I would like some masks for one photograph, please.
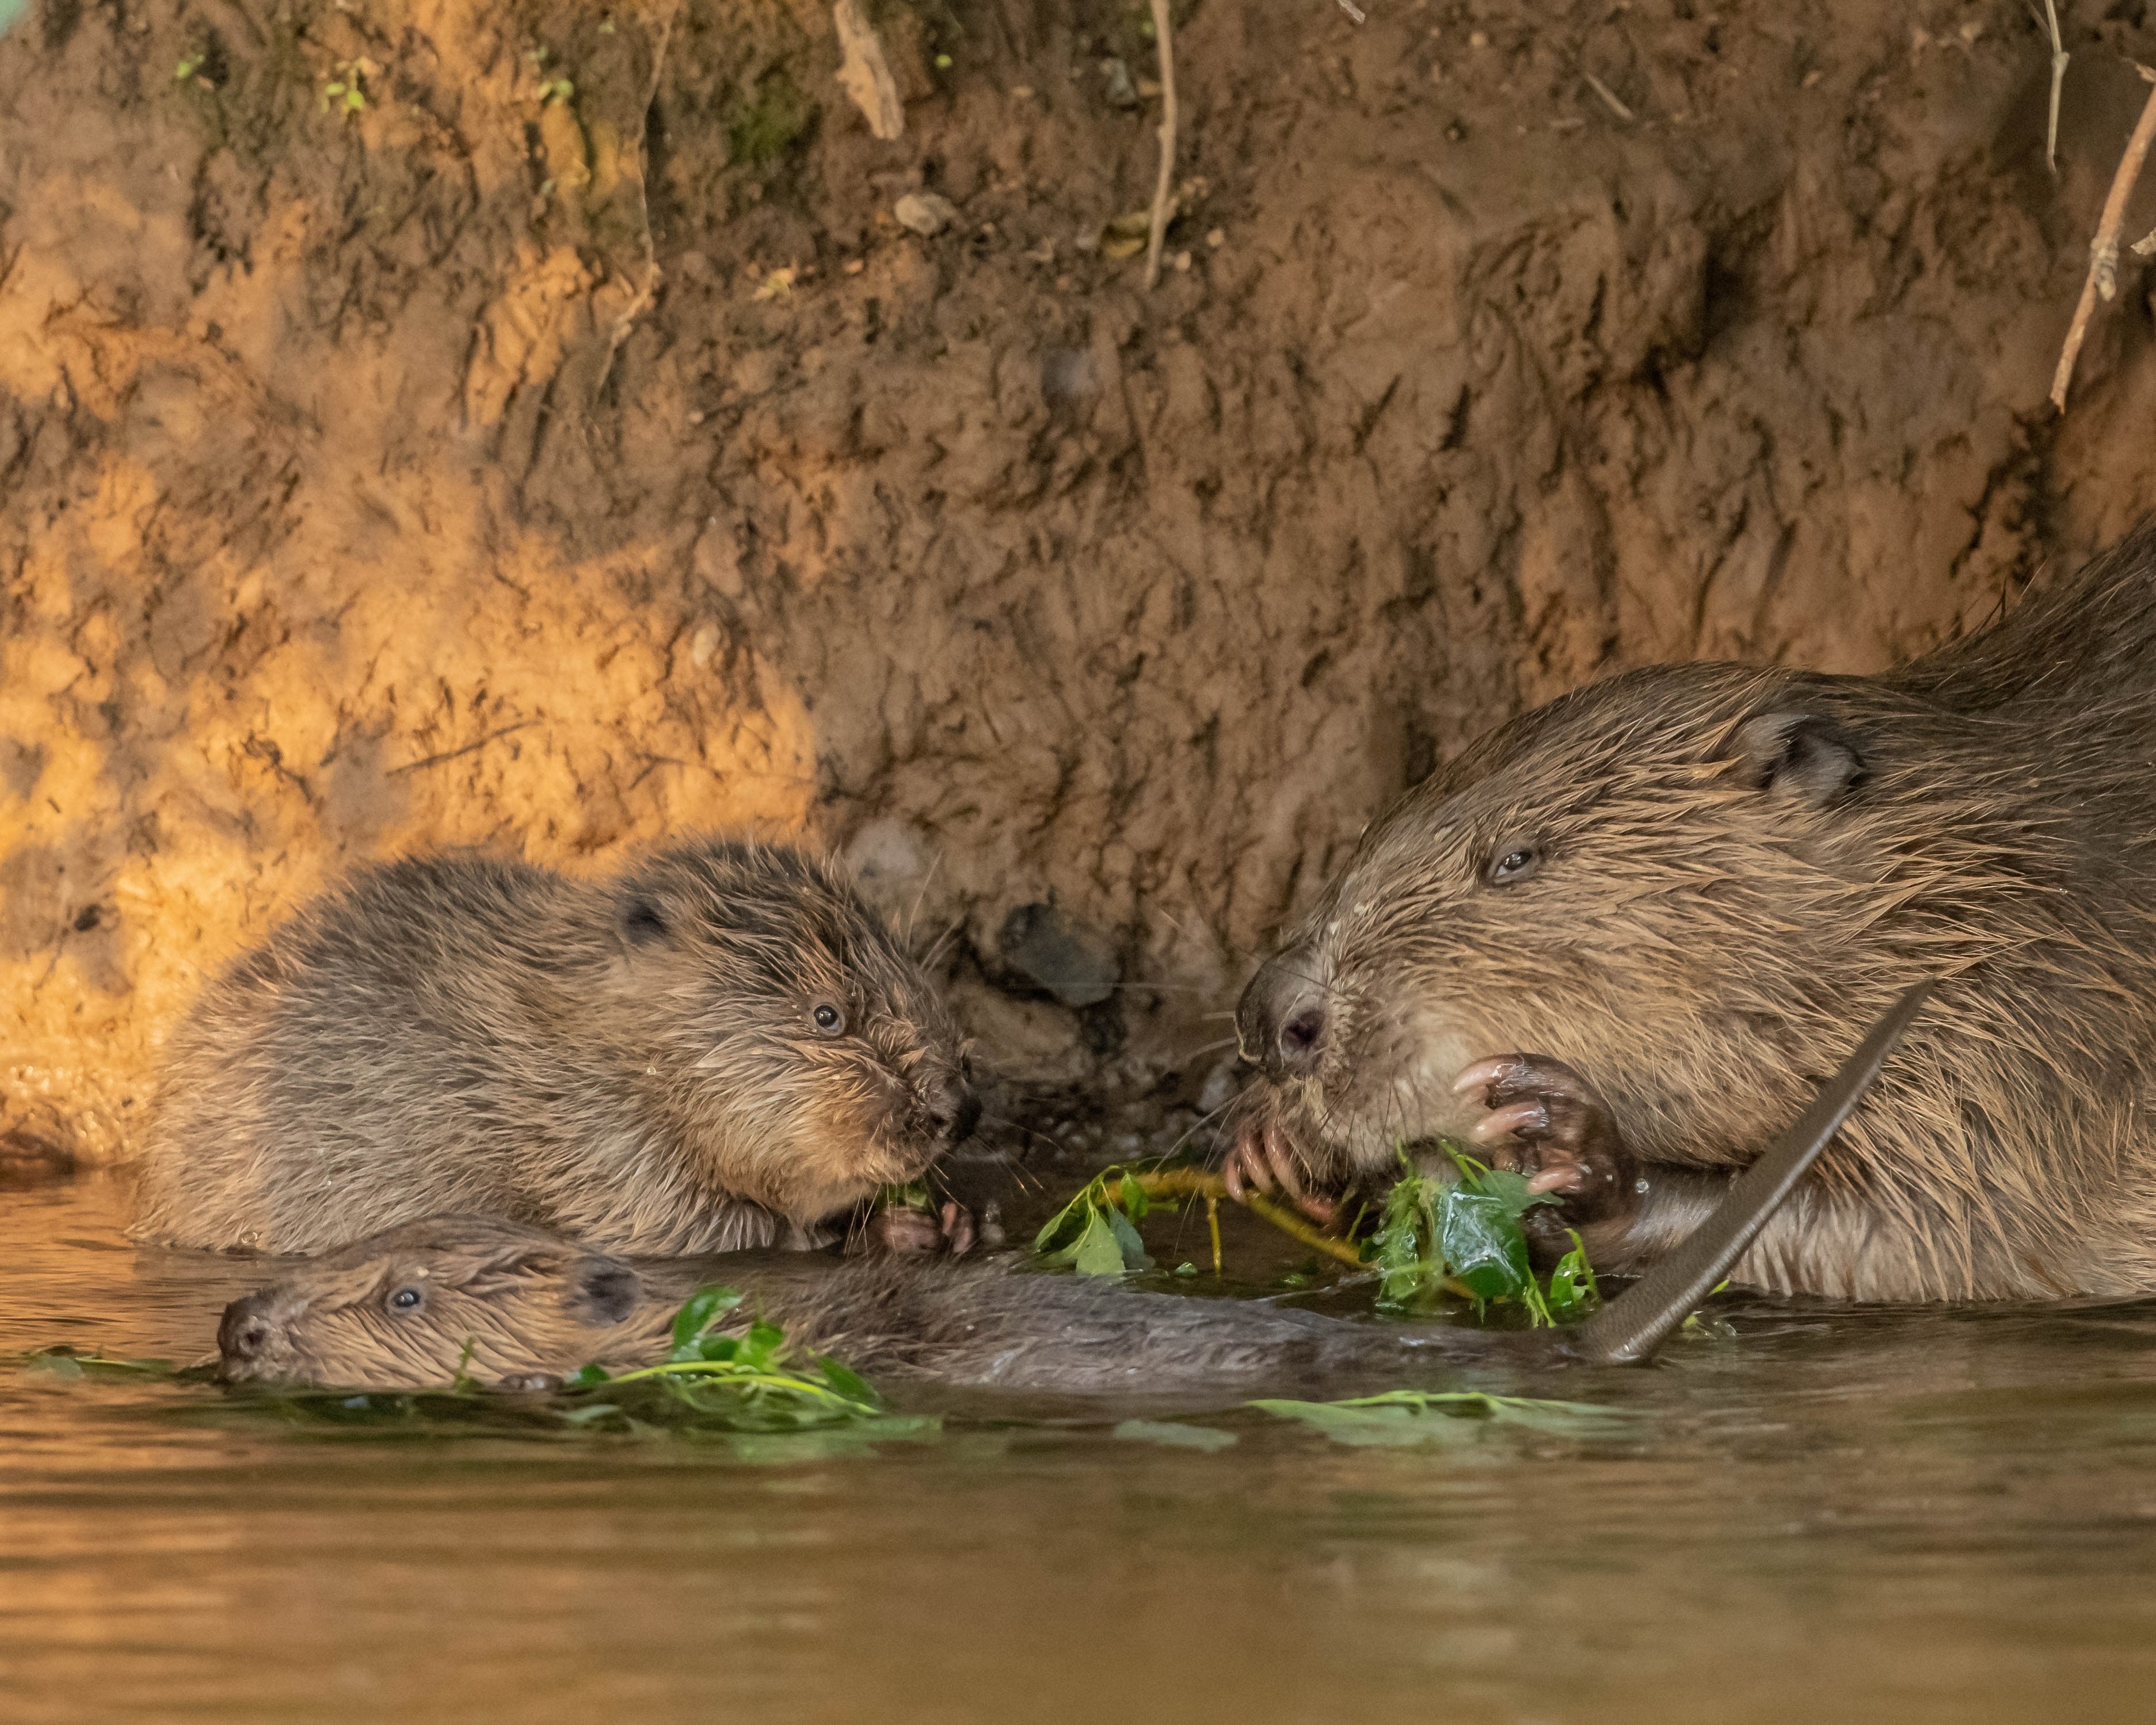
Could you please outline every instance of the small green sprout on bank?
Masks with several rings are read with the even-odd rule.
[[[184,57],[177,63],[173,75],[175,82],[183,83],[195,77],[203,64],[207,56],[198,52]]]
[[[567,76],[552,74],[547,70],[552,58],[551,50],[542,45],[527,51],[525,57],[536,80],[536,95],[542,104],[550,105],[568,102],[575,95],[575,85]]]
[[[363,57],[337,64],[331,78],[322,85],[317,111],[326,113],[334,106],[347,116],[364,111],[370,105],[364,88],[364,80],[379,76],[384,69],[372,59]]]

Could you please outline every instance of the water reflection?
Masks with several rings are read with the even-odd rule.
[[[2156,1679],[2156,1311],[1847,1313],[1763,1306],[1738,1308],[1734,1342],[1687,1341],[1657,1370],[1567,1375],[1558,1393],[1649,1410],[1638,1440],[1583,1445],[1508,1431],[1444,1450],[1349,1449],[1245,1412],[1214,1417],[1240,1442],[1215,1455],[1114,1440],[1111,1424],[955,1425],[942,1439],[855,1458],[757,1466],[717,1446],[468,1438],[386,1442],[237,1418],[172,1418],[218,1395],[202,1388],[0,1377],[0,1649],[11,1719],[192,1718],[985,1720],[1368,1718],[1462,1715],[1478,1720],[1994,1720],[2138,1716]],[[0,1233],[8,1277],[0,1349],[65,1342],[187,1358],[209,1350],[218,1307],[256,1279],[244,1263],[130,1250],[118,1237],[119,1189],[90,1180],[4,1198]]]

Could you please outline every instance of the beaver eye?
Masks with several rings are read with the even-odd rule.
[[[390,1294],[387,1303],[393,1311],[408,1312],[418,1307],[423,1301],[423,1291],[416,1286],[406,1286],[398,1288]]]
[[[1516,884],[1530,877],[1537,871],[1541,860],[1541,852],[1530,846],[1507,846],[1495,857],[1486,870],[1486,880],[1492,886]]]
[[[846,1019],[843,1009],[834,1002],[826,999],[815,1002],[811,1011],[812,1020],[819,1034],[828,1037],[834,1037],[844,1033],[846,1027]]]

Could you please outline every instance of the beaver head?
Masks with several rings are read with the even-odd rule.
[[[1259,1129],[1276,1131],[1317,1173],[1335,1177],[1391,1166],[1404,1142],[1463,1132],[1474,1116],[1451,1082],[1470,1062],[1526,1050],[1568,1060],[1595,1084],[1639,1154],[1673,1162],[1722,1159],[1764,1141],[1898,993],[1925,976],[1950,976],[2036,932],[2068,867],[2057,825],[2029,804],[2027,752],[2014,726],[1984,712],[1956,712],[1892,680],[1836,678],[1707,665],[1642,670],[1576,692],[1506,724],[1409,794],[1365,833],[1348,866],[1242,996],[1237,1025],[1245,1054],[1264,1069],[1249,1106]]]
[[[485,1383],[572,1372],[588,1362],[639,1357],[650,1351],[652,1313],[662,1322],[670,1307],[654,1307],[632,1266],[548,1234],[495,1218],[450,1215],[411,1223],[292,1268],[276,1285],[230,1303],[219,1326],[220,1376],[228,1383],[248,1380],[388,1389],[439,1388],[465,1375]]]
[[[878,916],[827,867],[792,849],[702,839],[653,854],[604,888],[610,924],[603,970],[608,1008],[600,1021],[641,1081],[638,1098],[671,1140],[704,1160],[713,1183],[803,1223],[834,1213],[888,1184],[911,1182],[972,1131],[978,1115],[964,1041],[926,976]]]

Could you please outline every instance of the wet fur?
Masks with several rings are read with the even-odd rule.
[[[1390,1167],[1399,1142],[1466,1125],[1449,1080],[1467,1061],[1517,1050],[1542,1052],[1578,1068],[1605,1098],[1650,1186],[1639,1216],[1589,1240],[1604,1267],[1647,1261],[1685,1232],[1888,1002],[1921,977],[1943,979],[1933,1005],[1815,1174],[1737,1268],[1738,1280],[1768,1288],[1881,1300],[2156,1292],[2156,529],[2147,527],[1993,629],[1887,675],[1851,678],[1710,664],[1642,670],[1576,692],[1500,727],[1388,812],[1278,959],[1328,1003],[1332,1032],[1314,1076],[1262,1086],[1250,1106],[1334,1180]],[[1542,855],[1532,879],[1487,885],[1491,861],[1523,843]]]
[[[747,1255],[637,1265],[493,1218],[434,1217],[293,1269],[282,1281],[231,1307],[220,1332],[227,1378],[378,1389],[444,1386],[463,1371],[483,1384],[566,1375],[595,1360],[619,1371],[665,1358],[674,1313],[699,1286],[723,1283],[750,1296],[727,1325],[737,1331],[759,1313],[779,1323],[799,1352],[830,1354],[871,1378],[1073,1394],[1280,1384],[1509,1353],[1548,1353],[1548,1332],[1401,1332],[1255,1304],[1139,1292],[1093,1278],[1016,1273],[993,1265],[922,1258],[831,1259],[818,1255]],[[410,1286],[424,1290],[424,1304],[407,1313],[391,1307],[390,1296]]]
[[[300,912],[213,985],[172,1041],[141,1171],[136,1236],[189,1246],[312,1252],[445,1209],[479,1209],[543,1224],[619,1250],[671,1254],[765,1244],[922,1171],[951,1141],[965,1093],[958,1034],[924,976],[866,906],[824,866],[784,847],[696,839],[658,851],[612,878],[582,881],[514,860],[470,854],[415,859],[369,870]],[[844,1034],[819,1036],[809,1013],[826,998],[844,1007]]]

